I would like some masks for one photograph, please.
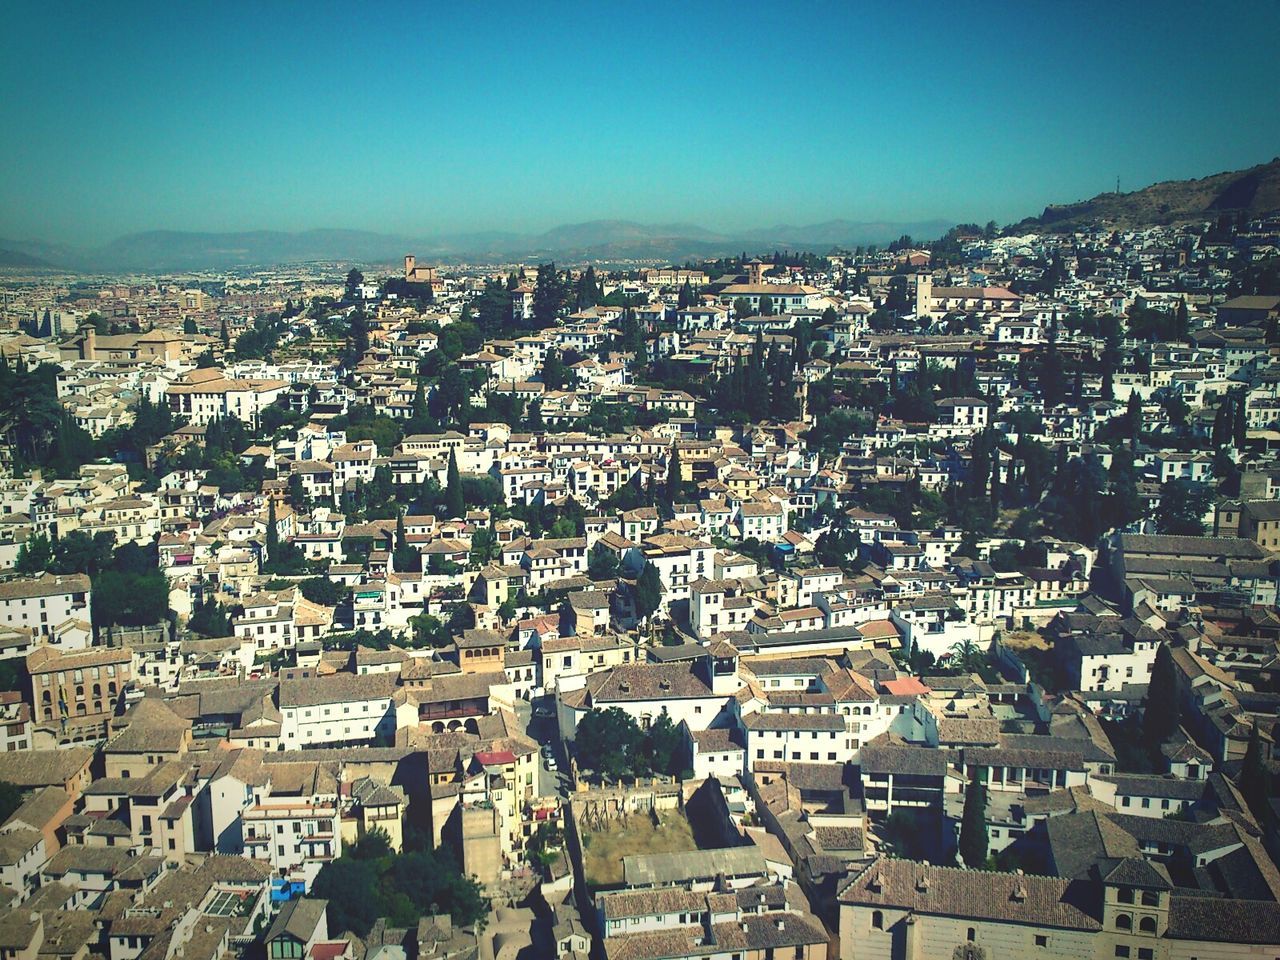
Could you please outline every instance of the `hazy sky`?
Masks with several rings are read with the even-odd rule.
[[[694,222],[715,229],[850,219],[1012,220],[1113,187],[1118,174],[1123,189],[1251,165],[1280,154],[1280,88],[1274,72],[1279,3],[840,3],[433,3],[64,3],[5,1],[0,47],[0,236],[91,243],[143,229],[235,230],[349,227],[415,234],[491,229],[542,230],[560,223],[599,218]]]

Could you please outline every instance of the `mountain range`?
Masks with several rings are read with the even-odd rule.
[[[646,224],[625,220],[597,220],[561,225],[537,234],[496,231],[445,234],[418,237],[345,229],[320,229],[294,233],[279,231],[227,232],[150,231],[125,235],[99,247],[78,249],[64,244],[0,239],[0,269],[93,272],[168,272],[214,270],[321,261],[389,264],[412,252],[423,262],[493,263],[548,260],[564,262],[653,260],[670,262],[776,249],[826,251],[832,248],[886,243],[906,234],[922,240],[937,238],[953,225],[946,221],[893,222],[835,219],[809,225],[784,225],[722,233],[689,223]],[[1280,211],[1280,162],[1280,158],[1245,170],[1220,173],[1200,179],[1162,182],[1130,193],[1108,193],[1075,203],[1047,206],[1042,214],[1011,226],[1014,232],[1067,231],[1091,222],[1106,221],[1119,227],[1174,224],[1242,214],[1253,217]]]
[[[596,220],[558,226],[539,234],[490,231],[419,237],[342,229],[320,229],[301,232],[265,231],[210,233],[179,231],[149,231],[122,236],[100,247],[78,250],[56,244],[0,239],[0,267],[70,269],[83,272],[215,270],[314,261],[393,263],[411,252],[424,262],[508,262],[556,259],[563,262],[645,260],[677,261],[737,253],[745,249],[813,249],[886,243],[905,234],[928,239],[942,235],[952,224],[941,220],[893,223],[834,220],[808,226],[784,226],[722,234],[693,224],[645,224],[623,220]]]

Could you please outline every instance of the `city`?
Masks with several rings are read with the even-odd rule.
[[[841,221],[767,230],[596,219],[539,232],[159,231],[64,243],[0,240],[0,938],[3,960],[909,960],[1030,956],[1139,960],[1280,957],[1280,158],[1228,172],[1110,191],[1017,219]]]

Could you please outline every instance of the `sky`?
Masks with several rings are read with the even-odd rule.
[[[537,231],[593,218],[692,223],[723,231],[834,219],[1008,222],[1114,188],[1117,175],[1123,189],[1250,166],[1280,155],[1280,85],[1274,81],[1274,41],[1280,34],[1279,3],[910,3],[453,3],[196,2],[68,4],[3,0],[6,28],[0,36],[0,237],[92,245],[135,231],[355,228],[419,237],[487,230]]]

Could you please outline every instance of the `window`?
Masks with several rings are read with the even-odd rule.
[[[1143,906],[1159,906],[1159,894],[1154,891],[1142,891],[1141,901]]]
[[[1117,945],[1115,948],[1114,954],[1116,958],[1126,958],[1130,957],[1130,948],[1126,945]]]
[[[1134,894],[1133,888],[1121,887],[1118,892],[1118,899],[1120,903],[1131,904],[1135,903]]]
[[[1127,914],[1119,914],[1116,919],[1116,928],[1119,930],[1132,931],[1132,917]]]
[[[1142,917],[1139,922],[1139,929],[1141,933],[1155,934],[1157,930],[1156,920],[1152,917]]]
[[[1153,960],[1154,952],[1152,948],[1138,948],[1138,960]]]
[[[872,912],[871,921],[871,925],[872,929],[884,929],[884,922],[883,911],[877,910]]]
[[[976,929],[971,927],[967,929],[966,938],[968,942],[974,942],[976,939]]]
[[[1047,935],[1035,935],[1034,941],[1036,947],[1045,948],[1048,946],[1048,940]]]

